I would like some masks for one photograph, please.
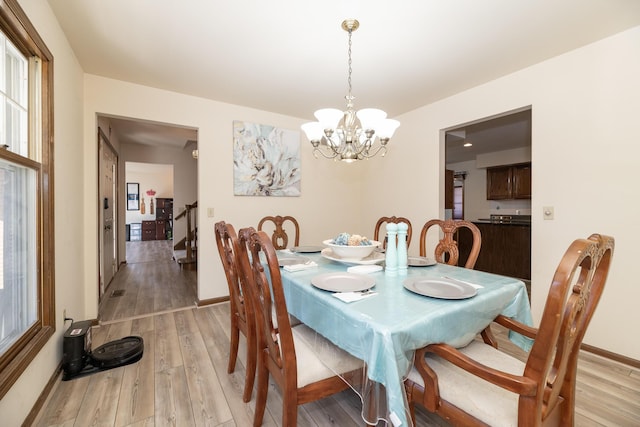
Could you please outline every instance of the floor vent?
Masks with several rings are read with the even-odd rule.
[[[124,289],[119,289],[121,290],[115,290],[111,293],[110,297],[118,297],[123,296],[125,291]]]

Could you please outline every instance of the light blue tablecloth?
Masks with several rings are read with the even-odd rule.
[[[531,325],[532,321],[529,303],[524,283],[516,279],[442,264],[426,267],[409,267],[407,275],[389,276],[383,271],[371,275],[376,281],[374,290],[378,294],[359,301],[346,303],[311,285],[311,278],[321,273],[346,271],[348,266],[324,259],[321,255],[304,255],[318,263],[317,268],[293,272],[280,270],[288,309],[290,313],[340,347],[366,362],[368,371],[368,378],[386,387],[386,414],[378,414],[387,419],[391,418],[405,426],[410,425],[404,390],[403,381],[413,362],[414,350],[431,343],[446,343],[458,347],[466,345],[499,314],[514,318],[524,324]],[[436,278],[447,276],[483,286],[474,297],[462,300],[445,300],[425,297],[404,289],[403,282],[406,277],[422,276]],[[518,334],[510,338],[525,350],[529,350],[530,341]]]

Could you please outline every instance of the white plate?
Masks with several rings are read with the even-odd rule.
[[[309,261],[310,261],[310,259],[306,257],[302,256],[279,256],[278,258],[279,266],[282,267],[288,265],[292,265],[303,264]]]
[[[297,247],[292,247],[291,250],[292,252],[303,253],[319,253],[324,248],[321,246],[295,246]]]
[[[336,272],[332,273],[327,273],[316,276],[311,279],[312,285],[323,290],[335,292],[352,292],[363,291],[372,288],[375,284],[375,280],[372,276],[345,272]]]
[[[405,288],[415,293],[426,296],[443,299],[464,299],[472,297],[476,295],[477,291],[474,287],[465,283],[450,280],[442,278],[413,277],[405,279],[403,283]]]
[[[322,250],[321,254],[324,258],[345,264],[356,265],[364,265],[377,264],[383,262],[385,259],[385,255],[382,253],[374,251],[371,255],[360,260],[345,259],[340,257],[333,252],[331,248],[326,248]]]
[[[414,267],[418,267],[431,266],[437,264],[437,262],[433,259],[428,258],[424,257],[408,257],[408,266]]]

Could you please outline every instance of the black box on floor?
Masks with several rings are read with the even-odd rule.
[[[114,341],[108,342],[91,351],[91,321],[72,322],[72,324],[63,336],[63,359],[62,364],[64,381],[96,372],[130,364],[136,362],[142,358],[144,349],[143,338],[136,336],[128,336]]]
[[[92,321],[80,321],[72,323],[63,336],[63,356],[62,367],[66,376],[74,376],[80,373],[89,361],[89,357],[91,346],[91,331]]]

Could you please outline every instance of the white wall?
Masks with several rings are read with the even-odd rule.
[[[289,214],[298,218],[301,229],[301,244],[315,244],[344,230],[361,231],[361,166],[314,159],[308,144],[301,135],[302,173],[302,195],[298,197],[239,197],[233,195],[232,123],[234,119],[277,126],[283,128],[297,130],[306,119],[294,118],[267,112],[146,87],[92,75],[84,75],[85,89],[84,132],[86,145],[84,178],[87,183],[95,182],[96,166],[91,160],[96,157],[95,131],[97,114],[127,117],[192,127],[198,129],[198,215],[199,234],[198,298],[202,300],[229,295],[217,251],[213,231],[213,223],[223,219],[238,228],[257,224],[260,218],[266,215]],[[97,288],[91,285],[97,278],[97,261],[88,256],[85,269],[85,305],[87,313],[97,317]],[[87,205],[85,209],[86,230],[97,229],[95,206]],[[86,248],[98,247],[94,233],[86,233]],[[85,188],[86,198],[94,198],[95,188]],[[207,217],[207,208],[214,208],[214,217]]]
[[[20,426],[48,381],[54,373],[62,358],[62,338],[65,328],[61,311],[66,307],[68,315],[78,320],[84,319],[84,264],[88,254],[92,262],[97,263],[96,251],[88,252],[84,246],[87,230],[82,226],[84,219],[83,207],[87,202],[82,172],[83,156],[82,112],[83,102],[82,71],[47,3],[39,0],[20,0],[20,4],[54,57],[54,162],[55,239],[56,329],[54,334],[14,385],[0,401],[1,424],[5,426]],[[90,198],[92,204],[97,205],[97,188],[93,189]],[[91,284],[97,292],[97,268]],[[97,242],[97,226],[89,231]],[[90,160],[97,167],[97,152]],[[90,181],[96,188],[97,175]],[[91,139],[96,140],[94,132]],[[97,218],[95,208],[93,215]]]
[[[197,198],[197,161],[192,157],[191,150],[167,147],[155,147],[134,143],[122,143],[121,157],[124,161],[145,162],[151,167],[154,163],[172,167],[171,188],[165,187],[159,187],[157,197],[172,197],[174,201],[174,217],[184,210],[185,204],[192,204]],[[174,240],[178,241],[185,237],[186,233],[185,221],[181,219],[174,223]],[[148,200],[146,200],[147,207],[145,215],[130,215],[127,211],[127,218],[133,218],[149,220],[156,217],[149,212]],[[147,198],[145,193],[148,187],[141,188],[141,194]],[[122,240],[122,247],[124,252],[125,242]],[[125,184],[121,182],[121,186]]]
[[[155,203],[155,198],[173,198],[174,193],[173,188],[173,184],[174,168],[172,164],[139,163],[135,162],[125,162],[125,179],[126,183],[137,183],[139,188],[139,210],[126,210],[126,224],[137,223],[156,219]],[[151,197],[145,193],[151,189],[157,193]],[[141,208],[144,199],[145,213],[143,214]],[[151,206],[152,200],[154,204],[154,208],[152,213]],[[123,200],[126,200],[126,193],[123,192]]]
[[[640,296],[635,257],[635,243],[640,234],[640,206],[635,185],[640,156],[637,140],[637,122],[640,109],[640,26],[627,31],[592,44],[398,117],[402,124],[390,146],[390,152],[384,160],[370,162],[364,180],[368,183],[365,190],[363,223],[371,223],[381,212],[405,216],[421,226],[428,218],[443,216],[444,197],[441,191],[444,163],[444,144],[441,129],[530,105],[532,109],[532,160],[533,164],[532,233],[532,303],[535,320],[540,317],[553,273],[570,242],[595,232],[612,235],[616,238],[616,248],[606,290],[585,338],[585,343],[640,360],[640,344],[630,337],[623,325],[640,325],[640,310],[636,309]],[[554,206],[555,220],[543,220],[542,206]]]
[[[480,154],[476,156],[476,168],[485,168],[504,165],[509,165],[513,164],[531,162],[531,147],[523,147],[507,150]]]

